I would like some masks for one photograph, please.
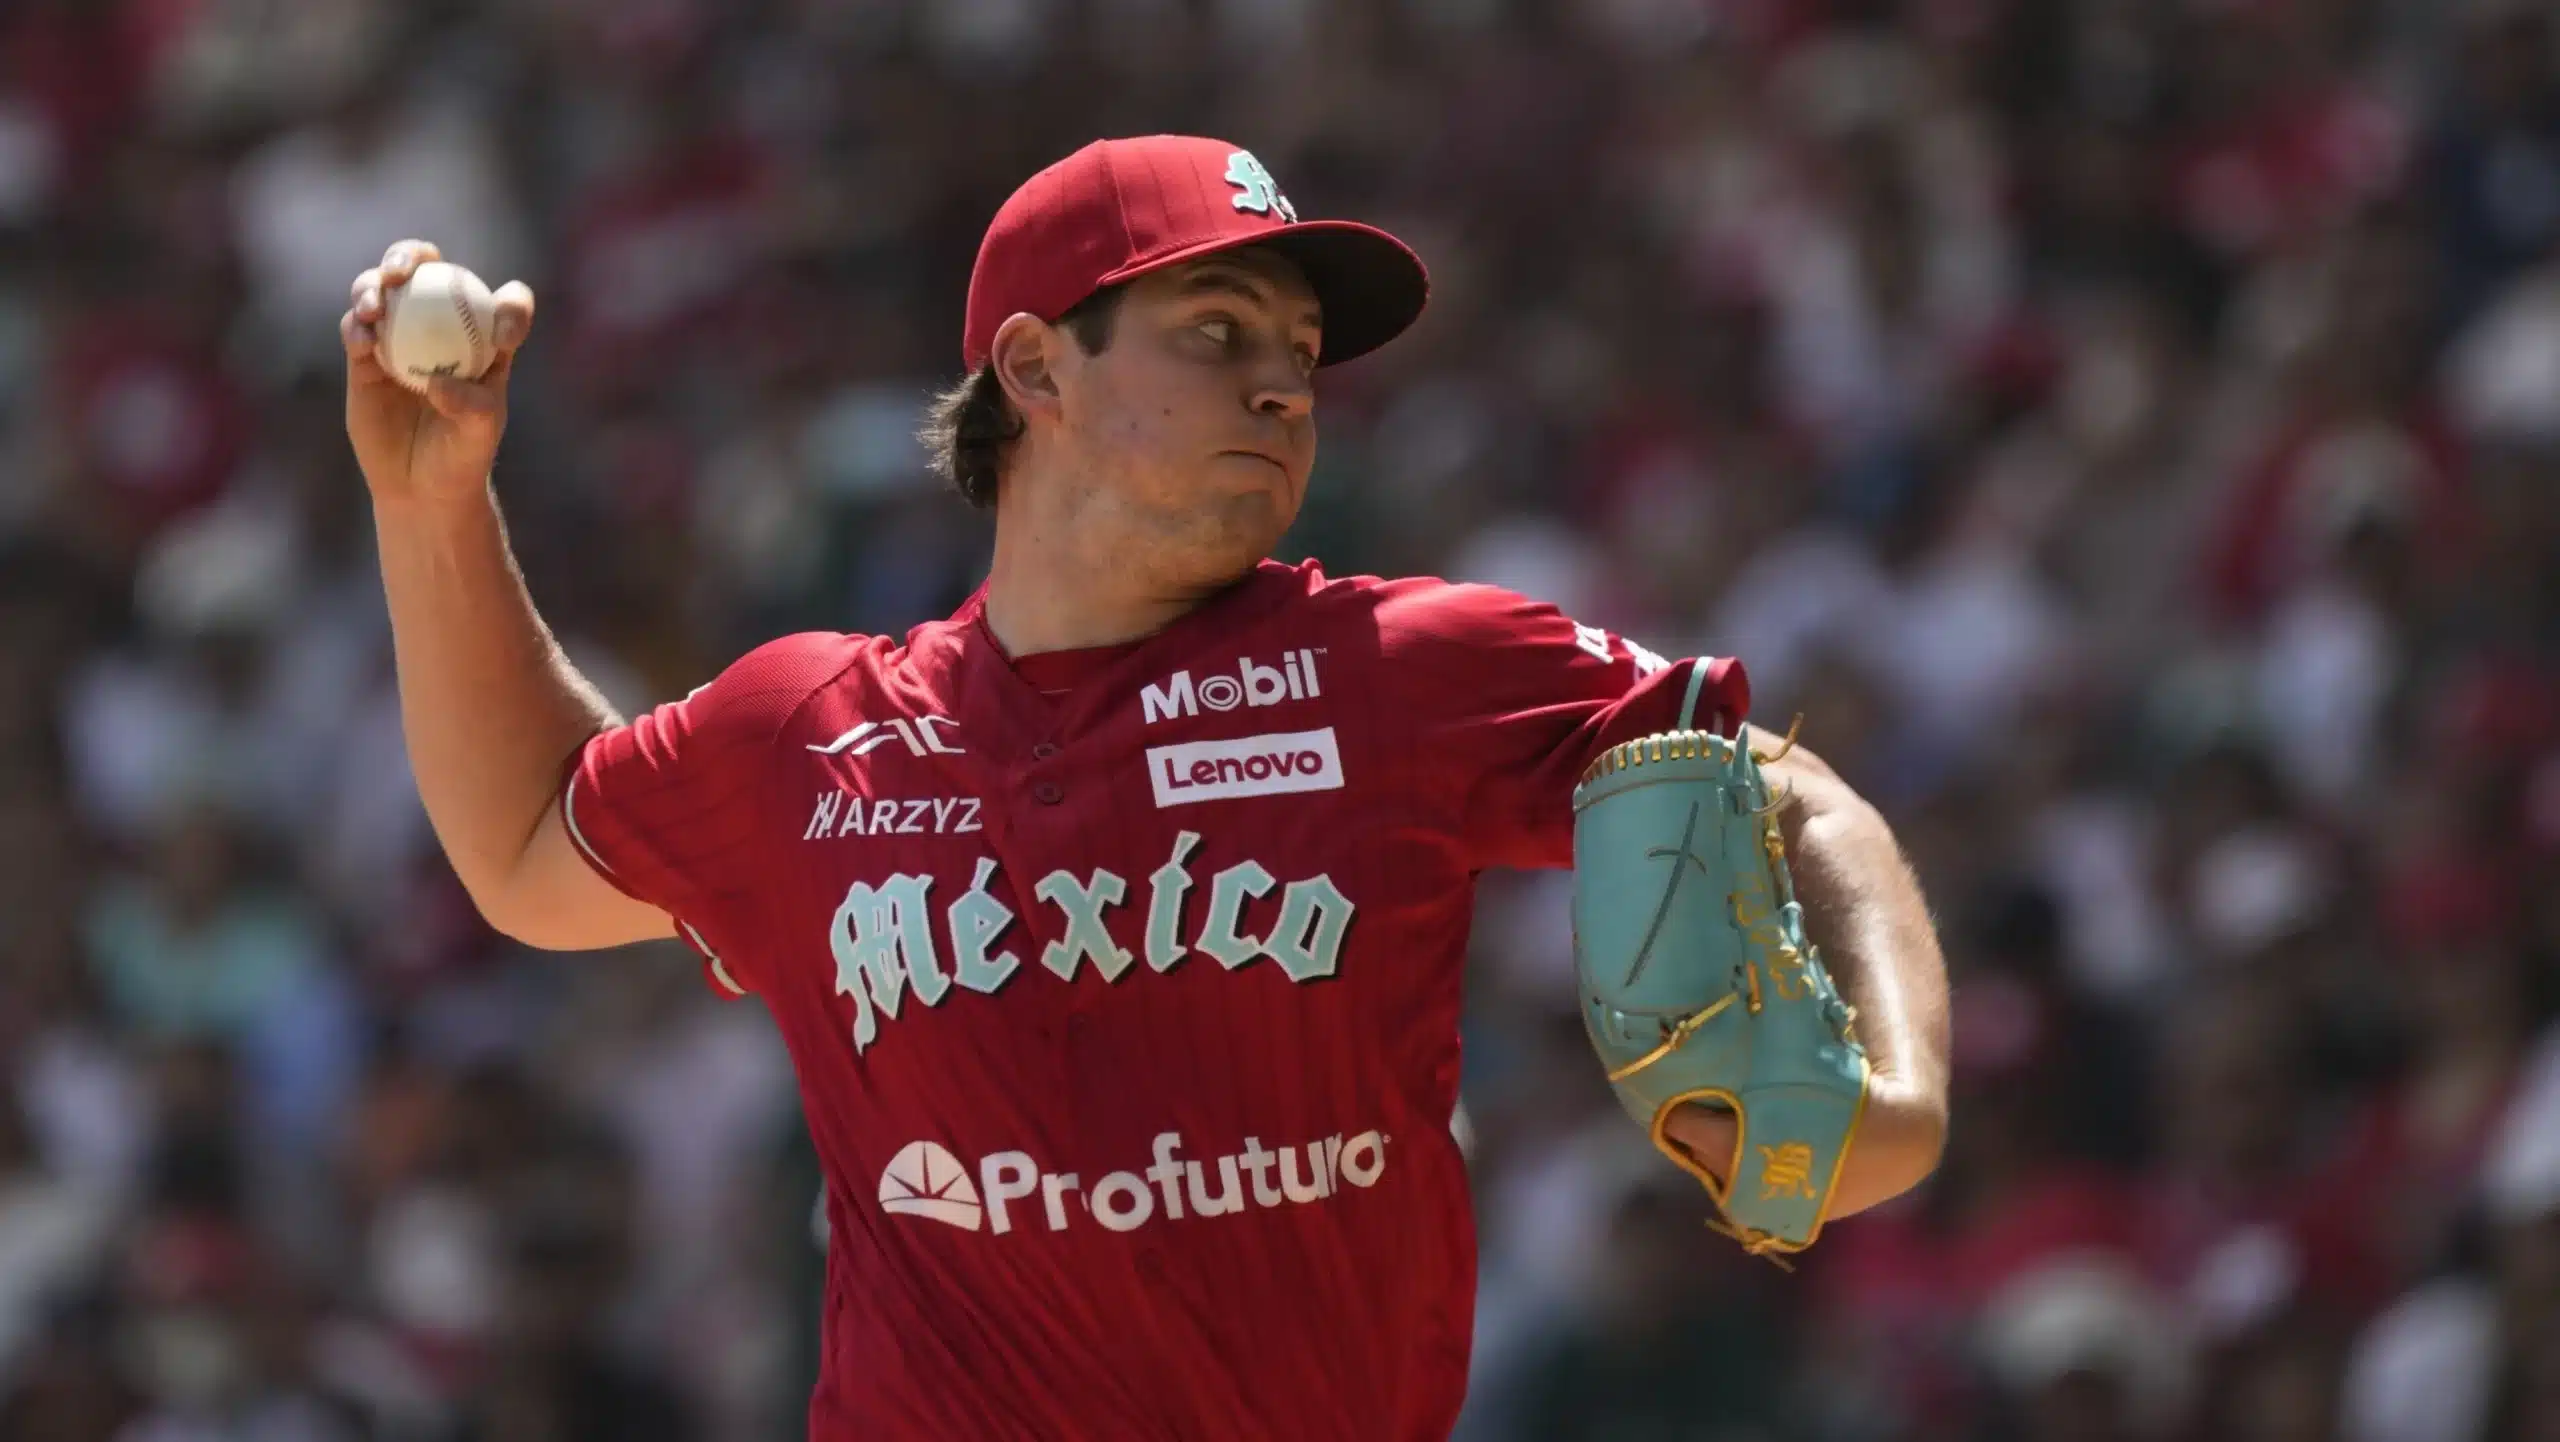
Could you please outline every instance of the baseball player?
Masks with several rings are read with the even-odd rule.
[[[809,1416],[817,1439],[1443,1439],[1464,1394],[1476,1261],[1465,1166],[1450,1129],[1459,1078],[1460,981],[1477,872],[1573,864],[1580,782],[1638,756],[1622,743],[1667,732],[1748,741],[1714,755],[1767,764],[1766,853],[1792,856],[1803,923],[1839,980],[1827,1017],[1856,1091],[1854,1146],[1748,1145],[1740,1107],[1648,1102],[1658,1142],[1738,1207],[1741,1172],[1836,1219],[1909,1189],[1934,1166],[1945,1124],[1945,980],[1926,908],[1885,824],[1817,760],[1746,728],[1747,682],[1733,660],[1669,661],[1515,593],[1436,580],[1339,577],[1267,558],[1300,509],[1314,456],[1316,372],[1389,342],[1424,308],[1426,270],[1404,243],[1363,224],[1303,218],[1251,153],[1209,138],[1161,136],[1091,144],[1024,183],[987,229],[967,297],[963,382],[933,413],[943,467],[996,527],[989,577],[957,613],[897,636],[798,634],[759,646],[694,694],[625,723],[569,665],[528,598],[487,484],[535,298],[521,283],[499,289],[498,363],[477,383],[440,378],[422,400],[384,375],[372,351],[384,295],[437,250],[406,240],[357,278],[344,321],[350,435],[373,497],[413,769],[441,844],[488,921],[526,945],[571,951],[679,936],[723,996],[760,998],[787,1044],[829,1187],[825,1364]],[[1801,940],[1747,969],[1749,1013],[1804,990]],[[1718,1004],[1694,1008],[1612,1078],[1681,1050]],[[1697,846],[1697,808],[1669,856],[1673,886]],[[1749,1098],[1740,1080],[1689,1086],[1678,1098]]]

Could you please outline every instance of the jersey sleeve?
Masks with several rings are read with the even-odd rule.
[[[1476,867],[1561,868],[1572,864],[1571,791],[1586,766],[1610,745],[1675,727],[1693,674],[1701,682],[1691,725],[1731,735],[1748,716],[1749,683],[1740,662],[1724,657],[1670,661],[1599,627],[1578,623],[1555,607],[1497,587],[1434,582],[1392,583],[1377,611],[1382,660],[1424,732],[1417,760],[1448,797]]]
[[[755,881],[781,834],[774,822],[773,760],[781,727],[809,696],[846,668],[854,652],[848,637],[815,634],[782,638],[751,652],[691,694],[589,738],[570,762],[558,799],[567,835],[597,872],[625,894],[669,913],[678,935],[703,958],[709,980],[725,996],[754,992]]]

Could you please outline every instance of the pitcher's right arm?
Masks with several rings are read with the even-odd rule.
[[[497,290],[496,361],[477,382],[440,376],[423,397],[400,385],[375,360],[384,289],[406,283],[415,266],[441,257],[432,243],[404,240],[355,280],[340,330],[347,359],[347,429],[372,497],[408,754],[425,808],[445,854],[486,921],[528,946],[565,950],[608,947],[675,934],[671,916],[618,890],[581,856],[568,834],[558,802],[569,764],[590,736],[621,723],[603,697],[571,665],[531,602],[488,480],[506,420],[506,387],[514,356],[529,334],[535,303],[530,289],[514,281]]]

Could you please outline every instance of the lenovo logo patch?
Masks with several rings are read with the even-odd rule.
[[[1335,731],[1329,727],[1314,730],[1148,748],[1145,760],[1156,803],[1160,808],[1195,802],[1262,795],[1341,789],[1344,783]]]

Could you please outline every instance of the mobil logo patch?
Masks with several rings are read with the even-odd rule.
[[[1142,724],[1198,716],[1204,711],[1224,713],[1243,707],[1265,707],[1292,701],[1313,699],[1322,696],[1317,661],[1322,648],[1284,650],[1276,664],[1265,664],[1250,656],[1241,657],[1233,673],[1217,672],[1196,680],[1190,670],[1179,670],[1159,684],[1141,687]]]
[[[1343,771],[1333,727],[1149,748],[1144,754],[1156,803],[1161,808],[1197,802],[1264,795],[1332,790],[1343,787]]]

